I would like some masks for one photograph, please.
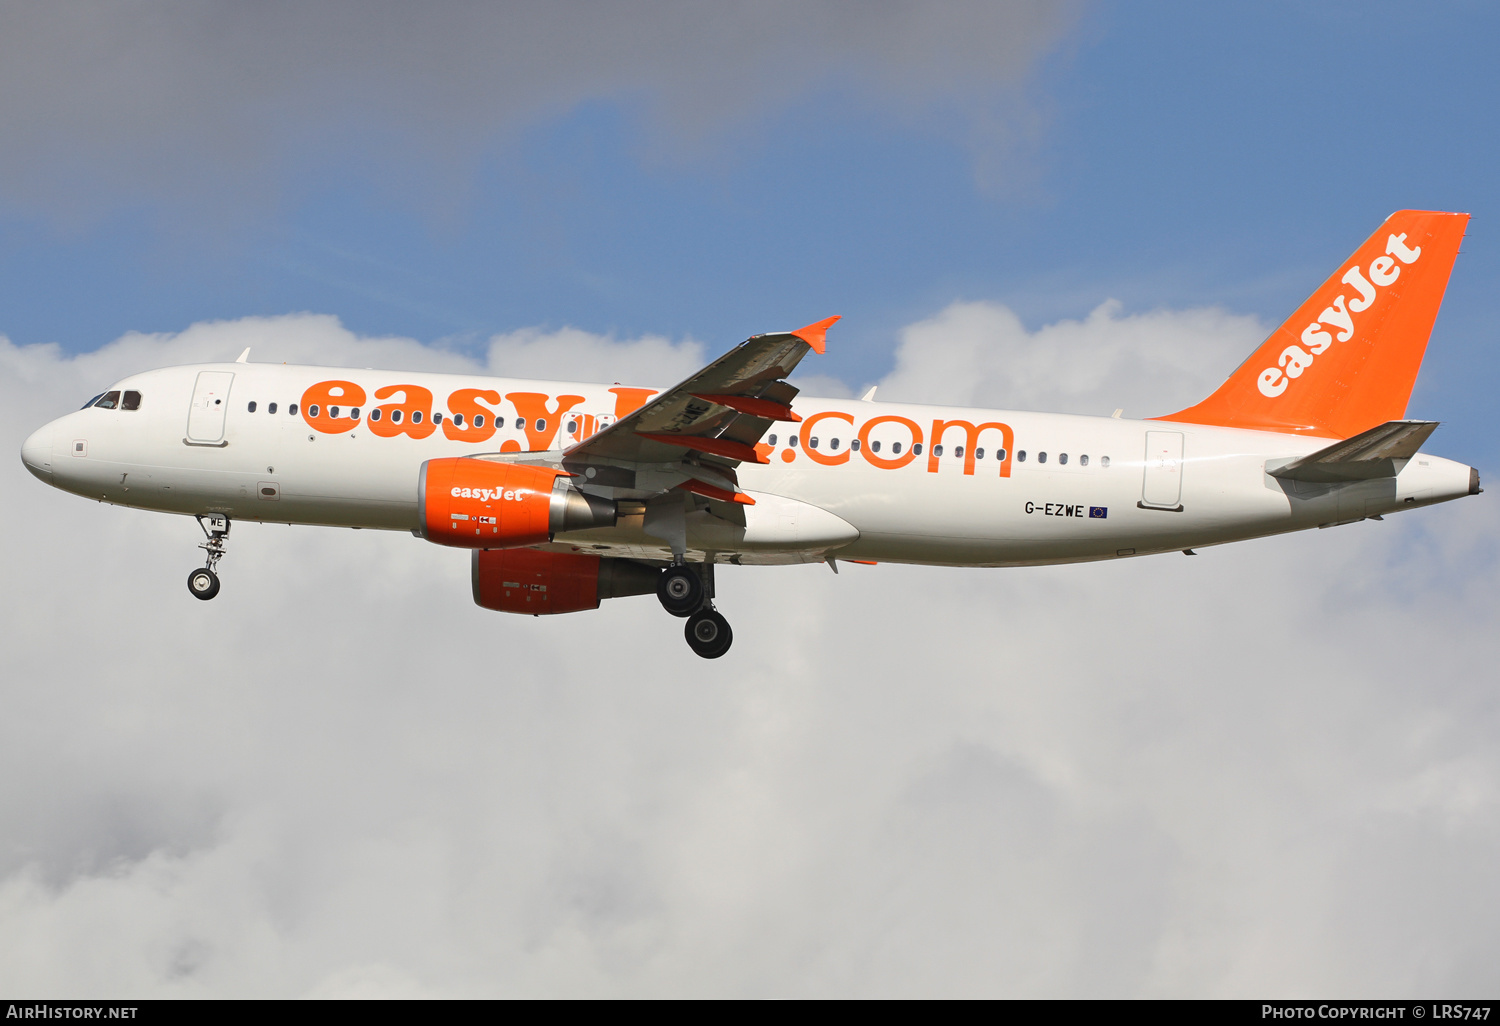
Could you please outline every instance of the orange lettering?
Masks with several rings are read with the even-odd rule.
[[[614,417],[622,418],[642,407],[650,397],[657,394],[656,390],[643,388],[615,387],[607,390],[617,396]]]
[[[519,414],[525,421],[525,429],[528,441],[528,451],[543,451],[549,448],[561,425],[562,415],[584,400],[584,396],[570,395],[558,395],[556,409],[548,411],[547,406],[547,396],[541,393],[522,393],[508,393],[506,398],[514,404]],[[545,428],[537,429],[538,422],[545,424]]]
[[[357,426],[358,422],[347,415],[347,409],[363,405],[367,397],[363,388],[354,382],[339,380],[331,380],[314,384],[303,393],[300,410],[305,421],[315,430],[328,434],[348,432]],[[344,415],[334,418],[327,412],[331,403],[339,406]],[[313,416],[309,411],[315,407],[318,411],[318,416]]]
[[[999,471],[999,477],[1010,477],[1013,432],[1009,425],[997,422],[988,422],[976,426],[964,420],[933,420],[931,438],[934,449],[929,451],[927,472],[937,473],[941,460],[934,450],[937,445],[942,444],[945,433],[949,428],[962,427],[965,431],[964,475],[975,474],[975,449],[982,431],[993,428],[1001,432],[1003,448],[1006,454]]]
[[[804,420],[800,432],[800,437],[803,450],[808,457],[817,463],[824,465],[836,465],[846,463],[851,456],[847,449],[835,456],[825,455],[816,448],[809,445],[810,433],[817,423],[825,419],[840,418],[853,425],[853,416],[847,413],[831,411],[816,414]]]
[[[477,443],[485,441],[494,435],[496,428],[495,416],[489,408],[478,406],[478,400],[482,400],[492,408],[501,404],[501,398],[497,391],[468,388],[455,391],[448,397],[448,407],[451,414],[463,416],[464,423],[460,428],[451,417],[443,423],[443,430],[446,437],[451,440]],[[476,426],[475,417],[485,417],[485,422],[482,427]]]
[[[872,452],[869,437],[872,428],[880,424],[889,422],[903,424],[911,433],[913,444],[920,443],[923,437],[920,427],[914,422],[904,417],[893,415],[887,415],[871,419],[864,424],[859,433],[862,454],[869,463],[880,469],[899,469],[910,463],[916,456],[915,451],[908,446],[906,452],[893,459],[887,459]]]
[[[376,400],[389,398],[399,392],[403,397],[403,402],[385,404],[376,408],[382,415],[377,419],[371,416],[367,421],[371,433],[384,437],[393,437],[400,434],[406,434],[415,439],[425,438],[432,434],[436,427],[431,420],[432,395],[428,389],[413,385],[391,385],[379,389],[373,394]]]

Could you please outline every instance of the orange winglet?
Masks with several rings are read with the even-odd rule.
[[[878,565],[877,561],[846,559],[843,562],[857,563],[856,564],[873,566]]]
[[[744,462],[765,464],[770,461],[763,456],[751,445],[728,439],[687,435],[662,434],[637,432],[637,436],[650,440],[717,455]]]
[[[755,500],[743,492],[734,492],[713,486],[695,479],[690,479],[681,483],[677,487],[703,496],[721,501],[750,505],[756,504]]]
[[[693,393],[694,397],[733,409],[740,413],[777,421],[800,422],[803,418],[791,410],[789,406],[769,400],[754,397],[733,395]]]
[[[826,333],[829,327],[841,318],[841,315],[835,315],[792,332],[791,333],[806,342],[819,355],[824,355]]]

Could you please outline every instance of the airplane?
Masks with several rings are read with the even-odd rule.
[[[1350,523],[1481,492],[1477,469],[1420,451],[1438,423],[1403,418],[1468,220],[1467,214],[1407,210],[1392,214],[1210,397],[1177,413],[1141,420],[880,402],[872,388],[859,400],[804,397],[787,379],[809,352],[823,354],[832,317],[793,331],[755,335],[671,388],[250,363],[248,349],[234,362],[174,367],[131,375],[28,437],[20,453],[28,470],[49,485],[102,502],[196,517],[204,535],[205,565],[188,576],[192,596],[213,599],[232,521],[252,521],[408,531],[433,544],[470,550],[473,601],[486,609],[539,616],[595,609],[605,599],[655,594],[666,612],[682,619],[691,651],[710,660],[729,651],[734,632],[714,603],[717,566],[864,563],[1006,567],[1127,558]]]

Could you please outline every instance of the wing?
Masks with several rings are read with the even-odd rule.
[[[580,484],[618,488],[622,492],[651,493],[677,486],[719,501],[753,502],[739,491],[734,469],[742,462],[767,463],[755,446],[775,421],[800,421],[789,405],[799,390],[785,380],[809,350],[823,353],[827,328],[839,319],[836,315],[793,332],[756,335],[634,412],[562,453],[561,465],[582,478]]]

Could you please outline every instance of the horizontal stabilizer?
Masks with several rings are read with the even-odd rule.
[[[1407,460],[1414,456],[1438,426],[1438,421],[1402,421],[1387,422],[1280,467],[1266,471],[1271,475],[1283,479],[1328,483],[1395,476]]]

